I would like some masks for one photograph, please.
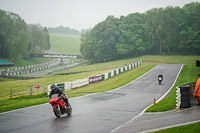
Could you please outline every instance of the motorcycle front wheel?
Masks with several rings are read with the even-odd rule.
[[[53,111],[56,117],[59,117],[57,118],[61,117],[61,113],[60,109],[56,106],[53,106]]]

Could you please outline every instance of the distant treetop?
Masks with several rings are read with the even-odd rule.
[[[75,29],[72,29],[68,27],[66,27],[60,26],[55,28],[51,28],[49,27],[48,29],[49,33],[54,33],[67,34],[75,35],[79,35],[79,31]]]

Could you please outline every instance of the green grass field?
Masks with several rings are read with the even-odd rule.
[[[51,46],[51,50],[61,54],[67,54],[76,55],[80,55],[80,36],[76,35],[72,35],[60,34],[50,34],[50,40]]]

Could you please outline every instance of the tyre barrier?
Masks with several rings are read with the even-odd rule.
[[[179,108],[187,108],[191,107],[191,99],[190,94],[191,96],[190,92],[191,94],[190,88],[191,88],[190,84],[186,84],[188,85],[182,85],[184,86],[175,87],[177,88],[176,95],[176,106],[177,110]]]

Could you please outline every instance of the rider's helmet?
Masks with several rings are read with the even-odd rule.
[[[56,87],[56,85],[54,84],[51,85],[51,90],[54,90]]]

